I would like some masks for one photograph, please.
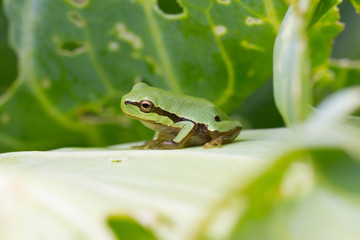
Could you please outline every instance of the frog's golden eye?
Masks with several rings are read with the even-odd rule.
[[[140,103],[140,110],[143,112],[148,113],[152,111],[154,106],[152,102],[147,100],[142,100]]]

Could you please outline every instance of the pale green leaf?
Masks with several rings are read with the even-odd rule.
[[[351,200],[359,194],[355,178],[346,177],[346,173],[336,172],[333,168],[345,170],[351,168],[354,174],[359,175],[360,167],[360,132],[358,128],[342,124],[338,119],[355,109],[356,104],[348,100],[359,101],[356,89],[337,94],[319,107],[319,111],[303,125],[291,131],[286,129],[244,131],[234,143],[225,145],[220,149],[204,149],[197,147],[171,151],[157,150],[134,151],[128,149],[129,145],[120,145],[103,149],[86,149],[68,148],[45,152],[26,152],[0,154],[0,215],[2,222],[8,222],[9,227],[0,230],[0,236],[20,238],[26,233],[27,239],[50,238],[53,232],[61,232],[58,239],[112,239],[130,234],[135,237],[163,239],[222,239],[226,238],[257,239],[261,236],[268,239],[324,239],[328,236],[357,236],[360,210],[359,204]],[[321,118],[333,123],[316,127]],[[351,221],[340,225],[333,219],[343,219]],[[20,224],[24,221],[38,223],[33,225]],[[315,227],[311,233],[304,230],[310,226]],[[49,231],[42,231],[45,222]],[[337,104],[344,104],[344,109],[338,108]],[[328,158],[331,165],[325,164]]]
[[[209,215],[216,223],[219,213],[227,211],[237,212],[236,222],[233,226],[233,231],[226,239],[285,239],[289,240],[304,239],[337,239],[345,236],[346,239],[356,239],[359,234],[360,214],[360,205],[357,200],[360,192],[360,187],[357,181],[360,173],[360,133],[359,129],[337,127],[332,129],[323,129],[318,133],[313,133],[304,128],[298,130],[303,134],[297,134],[296,139],[288,140],[292,143],[285,152],[277,157],[273,166],[267,170],[265,174],[246,187],[240,185],[228,198],[215,208],[215,212]],[[230,204],[237,200],[245,206],[235,208]],[[211,232],[212,225],[205,225],[206,232]]]
[[[208,218],[203,224],[199,235],[206,234],[211,235],[214,222],[218,223],[222,212],[233,212],[229,216],[234,220],[231,224],[232,233],[226,232],[227,239],[285,239],[289,240],[304,239],[337,239],[344,235],[346,239],[356,239],[359,234],[360,214],[360,206],[358,199],[360,192],[360,186],[358,182],[360,173],[360,129],[351,125],[346,125],[340,121],[353,111],[360,107],[359,88],[353,88],[335,94],[319,106],[319,110],[314,113],[305,124],[299,125],[294,130],[293,138],[289,138],[286,145],[273,160],[273,165],[247,187],[240,183],[236,189],[210,211]],[[239,204],[234,206],[234,202]]]
[[[336,6],[340,1],[336,0],[330,1],[307,1],[302,1],[294,2],[288,11],[284,19],[278,36],[275,44],[274,55],[274,95],[277,106],[287,125],[291,125],[305,120],[311,112],[312,98],[312,79],[327,68],[327,59],[330,53],[332,41],[336,34],[342,29],[342,25],[338,23],[339,15]]]
[[[313,6],[317,2],[312,3],[310,0],[299,1],[299,5],[295,4],[291,5],[284,18],[278,35],[276,41],[274,51],[274,90],[275,102],[286,124],[289,125],[305,120],[309,113],[309,106],[311,103],[311,92],[309,79],[311,78],[311,67],[309,58],[308,39],[306,32],[309,20],[304,16],[310,12],[309,7]],[[301,9],[300,2],[306,7]]]
[[[340,123],[350,115],[360,109],[360,86],[354,87],[341,90],[332,95],[319,105],[317,111],[309,120],[311,124],[316,126],[313,128],[321,128],[325,127],[330,124],[336,124]]]
[[[6,228],[0,228],[0,239],[37,239],[41,238],[78,239],[113,239],[114,235],[108,223],[115,229],[122,228],[121,219],[133,219],[150,237],[152,232],[160,239],[191,239],[197,227],[214,204],[224,198],[230,190],[240,182],[246,185],[271,164],[269,160],[292,134],[287,129],[276,129],[274,130],[244,131],[235,143],[218,148],[206,150],[200,147],[169,151],[153,150],[128,150],[128,145],[120,145],[105,149],[60,149],[55,151],[6,153],[0,155],[0,221],[8,224]]]

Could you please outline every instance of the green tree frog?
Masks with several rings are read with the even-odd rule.
[[[228,116],[209,101],[205,99],[182,95],[158,88],[148,86],[147,84],[141,82],[134,85],[131,91],[127,94],[123,96],[120,104],[123,112],[126,116],[139,120],[147,127],[157,132],[155,138],[146,142],[142,145],[133,147],[140,149],[177,149],[190,146],[204,145],[204,148],[209,148],[232,142],[240,133],[242,126],[240,122],[231,120]]]

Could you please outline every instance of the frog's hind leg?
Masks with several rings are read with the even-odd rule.
[[[221,146],[222,148],[223,137],[224,136],[220,135],[214,138],[209,142],[203,145],[203,148],[210,149],[208,148],[212,148],[216,146],[220,148]]]
[[[208,130],[208,135],[210,136],[211,140],[202,147],[207,148],[211,148],[216,147],[214,146],[221,147],[223,143],[224,144],[232,142],[239,134],[242,129],[241,124],[237,122],[229,121],[224,121],[220,122],[217,122],[209,126],[211,128],[219,129],[222,131],[215,130],[211,131],[211,130]]]
[[[171,140],[165,139],[159,141],[157,145],[151,147],[151,149],[179,149],[184,147],[189,139],[193,136],[195,129],[195,125],[193,122],[189,121],[181,121],[172,125],[171,127],[180,129],[178,133],[175,137],[175,138]]]

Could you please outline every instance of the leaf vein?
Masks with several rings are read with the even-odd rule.
[[[226,67],[226,69],[228,73],[228,83],[226,88],[223,94],[215,102],[216,105],[220,106],[224,105],[234,92],[235,80],[235,73],[232,62],[225,48],[220,36],[215,35],[214,36],[222,58]],[[211,29],[214,29],[215,25],[211,17],[210,12],[212,5],[210,5],[210,6],[205,12],[206,17],[209,23]]]
[[[83,32],[86,43],[87,41],[88,47],[88,55],[92,64],[94,67],[101,81],[104,85],[109,95],[115,95],[115,89],[109,79],[106,73],[101,65],[98,61],[96,57],[93,49],[93,45],[90,39],[90,37],[88,29],[86,23],[85,26],[83,28]]]
[[[162,35],[160,31],[152,10],[153,1],[145,0],[143,4],[146,20],[147,18],[150,29],[151,34],[154,40],[155,47],[159,55],[160,60],[161,64],[162,65],[165,72],[166,77],[169,82],[171,89],[176,92],[181,93],[181,88],[175,75],[174,72],[171,61],[170,60],[166,49],[166,45],[164,43]]]
[[[95,129],[90,129],[79,123],[75,123],[68,118],[51,102],[46,94],[45,94],[38,81],[39,77],[34,74],[34,69],[36,69],[36,66],[34,66],[33,56],[34,52],[34,35],[36,34],[37,16],[36,10],[40,8],[38,6],[39,2],[38,0],[28,0],[26,5],[24,6],[25,12],[23,20],[25,20],[21,30],[23,35],[21,47],[19,47],[19,55],[20,67],[19,78],[23,79],[18,81],[20,82],[23,81],[28,84],[33,93],[34,98],[38,100],[40,104],[43,108],[49,115],[53,119],[64,127],[83,134],[94,144],[99,143],[99,137]]]

